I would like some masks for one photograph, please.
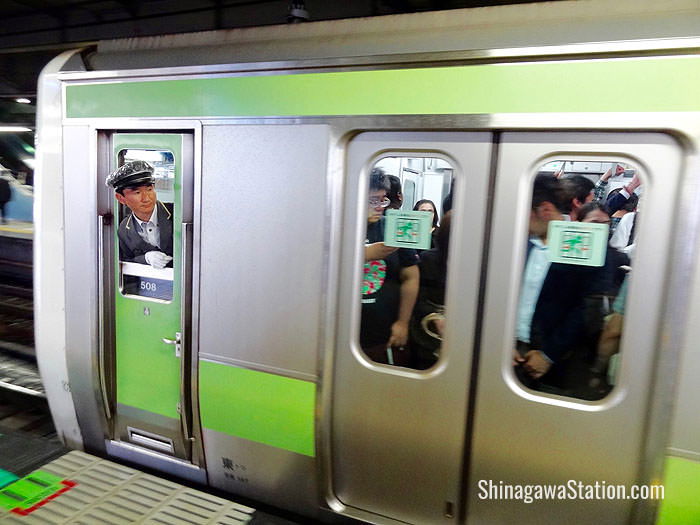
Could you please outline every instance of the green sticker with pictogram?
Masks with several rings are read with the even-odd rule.
[[[404,211],[392,209],[386,211],[385,219],[384,245],[394,247],[420,249],[430,249],[431,245],[432,225],[433,213],[425,211]]]
[[[0,509],[4,509],[18,515],[25,516],[37,510],[48,503],[77,485],[74,481],[64,479],[45,471],[37,470],[28,475],[9,484],[0,490]]]
[[[565,221],[551,221],[548,226],[547,243],[551,262],[587,266],[602,267],[605,263],[609,228],[608,224],[588,223]]]

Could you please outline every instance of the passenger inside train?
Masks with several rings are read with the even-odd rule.
[[[546,393],[595,401],[605,396],[613,389],[625,296],[623,282],[628,281],[635,234],[635,221],[640,181],[635,168],[620,163],[564,161],[543,166],[534,180],[528,231],[527,251],[517,309],[514,371],[521,383],[528,388]],[[437,159],[408,159],[386,158],[376,163],[370,178],[369,202],[362,298],[361,346],[369,358],[376,362],[418,370],[430,369],[439,361],[445,324],[445,292],[447,280],[452,190],[454,182],[451,169],[446,162],[435,169]],[[553,262],[548,237],[551,221],[587,224],[605,233],[600,262],[594,265],[574,260]],[[384,245],[385,212],[392,207],[433,212],[431,249],[414,251]],[[444,216],[438,227],[438,210],[434,202],[442,202]],[[607,233],[626,216],[616,235]],[[586,173],[592,164],[598,172]],[[584,246],[583,251],[594,251],[592,247]],[[408,335],[404,334],[408,317]]]
[[[401,181],[399,177],[395,175],[387,174],[387,178],[389,182],[389,191],[387,195],[390,201],[389,207],[385,208],[385,212],[389,209],[401,209],[403,205],[404,200]]]
[[[435,243],[433,248],[421,252],[419,265],[420,277],[420,286],[417,300],[411,321],[409,343],[413,359],[411,367],[420,370],[428,369],[436,364],[440,356],[445,324],[445,293],[446,287],[451,217],[451,212],[447,212],[444,216],[440,227],[432,237]]]
[[[437,246],[437,239],[439,224],[439,219],[437,211],[434,202],[429,199],[422,199],[417,201],[413,207],[413,211],[427,211],[433,214],[431,234],[432,232],[431,241],[431,249],[436,248]],[[418,252],[420,253],[420,249]]]
[[[159,200],[156,188],[155,168],[144,160],[124,160],[123,164],[107,176],[106,184],[114,189],[117,202],[121,204],[120,223],[117,231],[122,293],[128,295],[139,295],[167,301],[172,299],[173,279],[172,269],[173,263],[173,208]]]
[[[594,183],[589,179],[582,175],[572,175],[574,176],[563,178],[559,178],[563,193],[562,210],[568,220],[578,220],[579,214],[581,207],[593,200],[593,193]]]
[[[157,198],[152,166],[146,162],[137,160],[125,163],[114,171],[107,177],[106,184],[114,189],[116,201],[132,210],[120,223],[118,231],[119,241],[119,260],[150,265],[155,268],[161,269],[172,264],[172,214]]]
[[[524,266],[517,313],[516,330],[515,374],[523,385],[531,389],[553,394],[597,401],[613,389],[617,357],[610,359],[618,352],[624,308],[625,291],[631,265],[630,259],[634,248],[634,217],[641,184],[636,170],[618,164],[604,172],[594,185],[591,178],[579,173],[572,173],[574,164],[568,175],[564,173],[563,169],[550,174],[543,169],[534,180],[526,261]],[[552,262],[553,255],[560,247],[546,241],[555,221],[574,220],[584,223],[609,226],[612,222],[610,206],[628,219],[616,231],[602,247],[603,253],[599,264],[589,265],[581,260]],[[595,247],[586,245],[588,233],[578,236],[582,252],[594,253]],[[610,191],[609,182],[614,172],[618,189]]]
[[[369,206],[362,294],[362,318],[360,330],[360,345],[367,356],[375,362],[424,371],[438,362],[444,329],[445,315],[444,303],[449,241],[449,214],[439,223],[439,211],[434,202],[443,202],[452,189],[453,167],[443,159],[424,157],[384,157],[376,163],[370,175]],[[384,246],[384,230],[387,223],[386,212],[391,209],[409,212],[431,212],[430,227],[426,230],[428,237],[425,247],[413,249]]]
[[[389,197],[390,181],[382,168],[374,168],[370,174],[368,201],[368,214],[365,247],[365,259],[362,288],[362,309],[360,335],[360,345],[365,353],[375,362],[399,366],[410,366],[410,358],[408,346],[409,323],[418,292],[419,284],[418,257],[415,251],[407,248],[390,247],[384,244],[384,227],[383,212],[391,203]]]

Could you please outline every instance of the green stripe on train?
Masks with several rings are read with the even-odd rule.
[[[667,457],[666,463],[664,489],[664,498],[658,516],[657,525],[683,525],[700,523],[700,498],[697,493],[700,486],[700,462],[693,461],[676,457]]]
[[[313,457],[315,453],[314,436],[315,402],[316,387],[314,383],[268,373],[203,361],[199,369],[201,427],[208,429]]]
[[[354,115],[391,114],[474,114],[487,113],[684,111],[700,110],[700,99],[697,95],[700,84],[700,56],[502,64],[410,69],[187,79],[67,85],[67,118],[109,117],[186,117]]]

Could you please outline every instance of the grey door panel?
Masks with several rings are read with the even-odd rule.
[[[541,510],[546,503],[529,505],[516,500],[488,499],[478,483],[520,485],[565,484],[569,482],[620,484],[630,487],[638,482],[646,458],[643,454],[650,392],[657,371],[654,367],[664,294],[667,283],[666,266],[674,232],[672,228],[679,182],[681,150],[671,137],[659,134],[549,133],[504,133],[499,152],[479,368],[469,481],[466,490],[469,523],[596,523],[623,523],[630,519],[633,500],[584,501],[577,499],[558,501],[555,512]],[[562,159],[624,161],[638,166],[644,181],[643,216],[639,225],[621,349],[621,365],[615,390],[599,402],[584,401],[532,391],[522,386],[513,375],[511,362],[515,336],[515,312],[525,256],[525,243],[533,177],[545,161]]]
[[[491,136],[487,133],[373,133],[361,133],[349,144],[344,218],[338,331],[334,366],[331,440],[332,460],[332,498],[347,514],[369,520],[394,519],[418,523],[443,523],[454,521],[460,490],[470,372],[478,296],[483,233],[487,202],[488,173],[491,151]],[[455,169],[455,190],[446,305],[448,319],[441,359],[433,369],[421,371],[378,364],[369,360],[358,346],[360,283],[367,209],[367,173],[377,159],[388,154],[445,158]]]

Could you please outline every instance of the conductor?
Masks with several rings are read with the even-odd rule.
[[[147,264],[159,269],[172,265],[173,239],[172,212],[157,198],[155,187],[154,169],[149,163],[140,160],[128,161],[107,176],[106,184],[114,189],[117,201],[129,208],[131,212],[121,221],[118,229],[119,247],[119,257],[120,261]]]

